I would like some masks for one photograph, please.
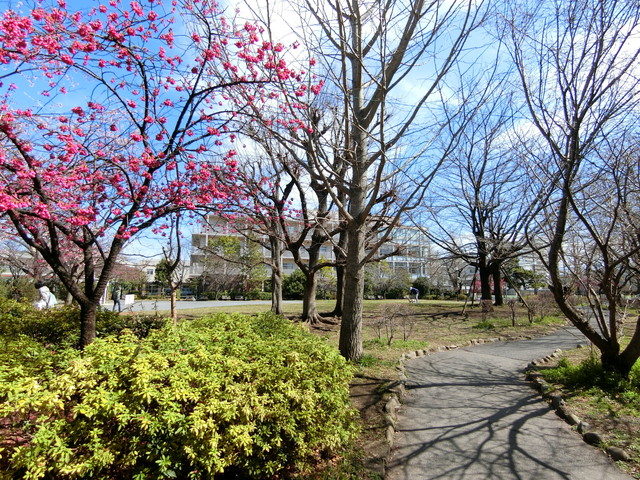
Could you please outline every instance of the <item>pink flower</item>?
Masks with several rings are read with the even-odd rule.
[[[143,16],[144,14],[143,10],[141,6],[138,2],[134,1],[133,0],[130,4],[131,9],[139,16]]]
[[[60,57],[60,60],[64,63],[69,65],[73,65],[74,64],[74,60],[73,59],[70,55],[66,54],[62,54]]]

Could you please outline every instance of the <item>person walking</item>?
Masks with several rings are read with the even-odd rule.
[[[117,305],[118,311],[119,312],[121,312],[121,307],[122,291],[120,287],[115,287],[112,293],[112,297],[111,297],[114,303],[113,306],[112,311],[115,311]]]

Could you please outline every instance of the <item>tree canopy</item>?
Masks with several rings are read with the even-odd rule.
[[[180,211],[220,205],[237,194],[229,184],[219,182],[220,176],[233,176],[236,166],[234,123],[243,111],[231,98],[249,95],[256,104],[277,101],[283,88],[296,87],[305,75],[290,68],[282,57],[286,47],[262,37],[263,30],[256,24],[235,25],[222,14],[216,2],[205,0],[174,1],[167,5],[160,0],[122,2],[117,0],[73,12],[63,0],[53,4],[41,3],[26,15],[8,9],[0,21],[0,216],[4,228],[10,228],[21,240],[39,253],[82,307],[82,341],[86,346],[95,336],[95,310],[118,256],[130,238],[149,228],[160,232],[166,225],[163,219]],[[69,267],[73,259],[81,259],[84,271],[83,282],[73,280]]]

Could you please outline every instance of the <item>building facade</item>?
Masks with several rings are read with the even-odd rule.
[[[433,273],[435,257],[432,246],[423,232],[418,228],[411,226],[398,226],[392,233],[389,239],[379,250],[379,254],[385,256],[399,249],[402,254],[389,256],[385,260],[392,271],[406,270],[411,278],[429,276]],[[236,238],[242,243],[246,245],[246,235],[237,230],[245,231],[247,227],[241,225],[235,226],[228,220],[220,216],[210,215],[192,234],[191,277],[197,277],[207,272],[207,263],[204,251],[218,239],[222,237],[229,237]],[[291,251],[285,250],[282,256],[282,267],[285,275],[289,275],[298,269]],[[336,261],[332,243],[328,241],[320,247],[320,259],[330,262]],[[260,244],[258,247],[265,264],[269,265],[271,258],[271,250]],[[293,238],[302,229],[299,222],[291,221],[288,227]],[[230,265],[217,264],[215,268],[228,271],[233,269]],[[308,261],[308,254],[306,248],[302,248],[300,252],[303,261]],[[310,233],[304,243],[304,247],[311,245]],[[336,225],[336,221],[329,221],[330,228]]]

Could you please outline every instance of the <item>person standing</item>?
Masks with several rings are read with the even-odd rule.
[[[118,311],[119,312],[121,312],[121,307],[122,291],[120,287],[115,287],[112,294],[112,299],[114,303],[113,306],[112,311],[115,311],[117,305]]]
[[[46,285],[39,281],[37,281],[34,286],[38,290],[39,294],[39,300],[35,302],[34,306],[39,310],[42,310],[53,307],[57,304],[57,300],[55,296]]]

